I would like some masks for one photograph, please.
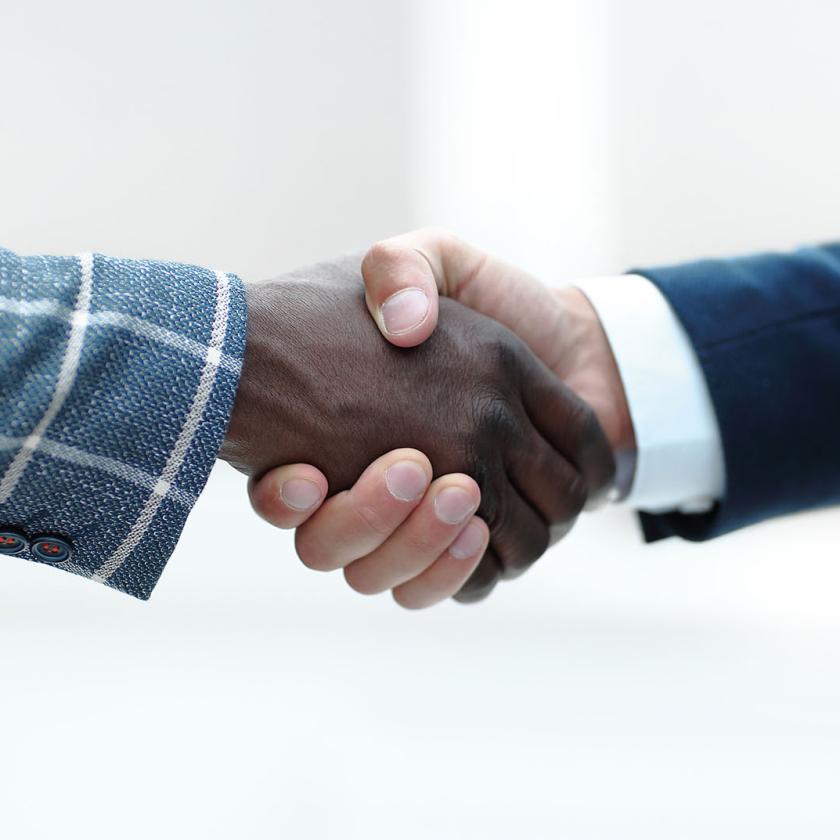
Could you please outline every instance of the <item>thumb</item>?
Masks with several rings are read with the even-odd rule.
[[[362,262],[362,274],[365,281],[367,306],[384,337],[398,347],[412,347],[422,343],[431,335],[438,322],[438,295],[453,298],[497,320],[496,310],[501,308],[507,285],[504,277],[518,273],[473,246],[445,231],[433,228],[425,228],[381,241],[368,251]]]
[[[413,246],[410,234],[376,243],[366,254],[362,263],[366,303],[371,315],[385,338],[394,345],[401,347],[414,347],[427,339],[436,327],[438,316],[438,284],[431,264],[422,251]]]

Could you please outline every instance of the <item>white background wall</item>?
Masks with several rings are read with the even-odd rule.
[[[402,613],[387,598],[365,599],[347,590],[339,576],[315,576],[296,563],[288,536],[274,533],[248,512],[242,479],[223,466],[216,471],[152,602],[143,605],[73,577],[10,559],[0,565],[0,830],[10,838],[322,837],[553,838],[836,837],[840,682],[840,583],[834,510],[771,524],[706,545],[640,545],[632,516],[619,510],[592,516],[526,576],[475,609],[448,604],[423,614]],[[258,278],[426,222],[446,225],[554,281],[631,265],[836,237],[840,214],[838,5],[827,0],[672,3],[661,0],[573,2],[363,2],[113,3],[0,2],[0,242],[22,252],[82,250],[197,261]],[[214,536],[220,525],[241,532],[241,551],[221,553]]]

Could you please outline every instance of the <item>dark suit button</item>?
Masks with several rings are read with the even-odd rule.
[[[25,537],[19,533],[9,530],[0,530],[0,554],[16,555],[25,550],[27,546],[27,541]]]
[[[72,547],[68,542],[60,538],[53,536],[42,536],[33,540],[31,547],[32,554],[36,559],[55,564],[63,563],[69,560],[72,554]]]

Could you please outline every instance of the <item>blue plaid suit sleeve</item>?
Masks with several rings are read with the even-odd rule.
[[[187,515],[204,486],[224,436],[236,392],[245,344],[246,305],[243,284],[234,276],[185,265],[84,255],[77,257],[21,257],[0,248],[0,527],[21,533],[30,548],[39,535],[56,535],[71,544],[73,556],[59,567],[144,599],[149,597],[181,533]],[[37,560],[34,551],[23,551],[22,556]]]

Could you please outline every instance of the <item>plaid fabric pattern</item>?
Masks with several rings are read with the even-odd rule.
[[[246,304],[243,284],[234,276],[178,264],[118,259],[89,254],[76,257],[22,257],[0,248],[0,525],[31,536],[49,533],[70,540],[74,549],[71,561],[58,566],[140,598],[148,598],[176,544],[189,511],[202,490],[223,439],[237,387],[245,343]]]

